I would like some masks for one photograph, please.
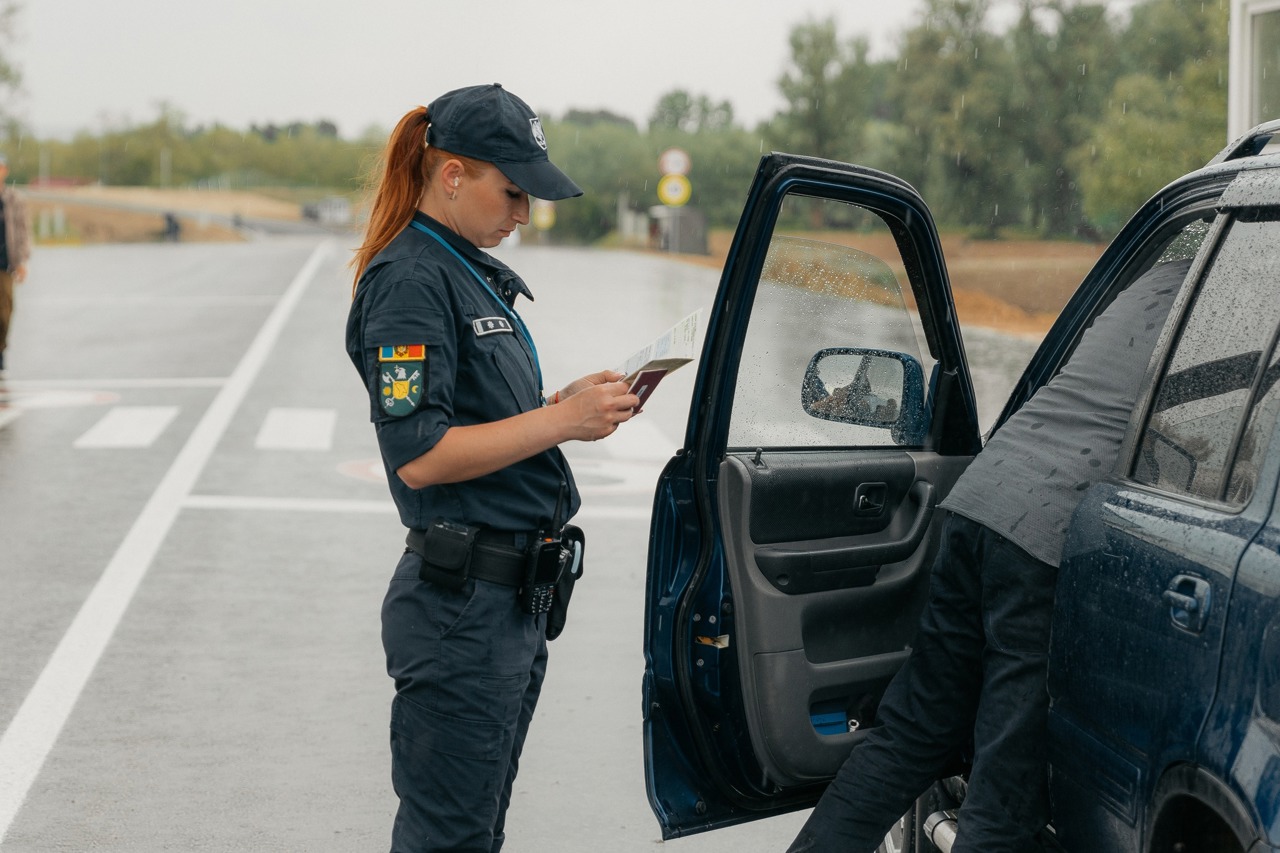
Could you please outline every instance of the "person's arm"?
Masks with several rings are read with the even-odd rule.
[[[461,482],[494,472],[570,440],[594,441],[612,434],[620,424],[630,419],[639,401],[622,382],[604,381],[603,377],[619,375],[608,371],[579,380],[562,390],[559,402],[491,423],[450,427],[430,450],[398,468],[396,473],[408,487],[418,489],[433,485]]]

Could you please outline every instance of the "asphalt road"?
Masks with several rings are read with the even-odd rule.
[[[379,470],[365,399],[342,347],[352,239],[304,236],[233,245],[153,245],[41,250],[18,297],[0,412],[0,851],[363,851],[385,849],[396,802],[388,781],[387,718],[393,688],[383,669],[378,623],[379,602],[404,540]],[[640,731],[641,621],[649,507],[656,475],[682,439],[693,369],[667,378],[643,414],[605,442],[566,446],[583,489],[588,562],[565,635],[557,641],[508,820],[509,853],[650,850],[662,841],[644,794]],[[618,363],[684,315],[711,302],[718,273],[647,255],[517,247],[502,253],[529,281],[538,301],[521,310],[536,336],[549,387]],[[676,853],[785,849],[805,816],[801,813],[666,843]]]

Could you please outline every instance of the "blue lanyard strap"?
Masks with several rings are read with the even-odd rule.
[[[455,249],[441,236],[415,219],[409,222],[412,227],[430,236],[458,260],[475,278],[479,283],[493,298],[521,332],[533,356],[534,364],[537,374],[539,395],[543,395],[543,380],[538,353],[528,329],[513,308],[495,292],[486,279]]]

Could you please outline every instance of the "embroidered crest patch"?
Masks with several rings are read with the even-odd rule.
[[[534,117],[529,119],[534,141],[545,151],[547,148],[547,143],[539,117]]]
[[[421,401],[425,383],[426,350],[424,345],[398,345],[379,348],[379,394],[382,407],[388,414],[399,417],[412,413]]]
[[[472,323],[475,333],[479,337],[496,333],[513,333],[513,329],[510,321],[504,317],[475,318]]]

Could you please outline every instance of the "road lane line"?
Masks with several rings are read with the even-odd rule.
[[[313,251],[272,311],[237,366],[211,404],[120,545],[0,740],[0,843],[10,827],[136,591],[192,489],[278,339],[283,328],[332,245],[326,240]]]
[[[178,414],[180,408],[173,406],[117,406],[110,410],[72,444],[75,449],[133,449],[150,447],[159,437]]]
[[[325,451],[331,449],[336,419],[336,411],[332,409],[298,408],[276,407],[268,412],[255,440],[255,449],[301,450],[316,450]]]
[[[326,512],[345,514],[378,514],[395,515],[396,509],[390,498],[380,501],[367,501],[343,499],[282,498],[247,496],[189,495],[184,502],[185,507],[195,509],[266,511]]]

